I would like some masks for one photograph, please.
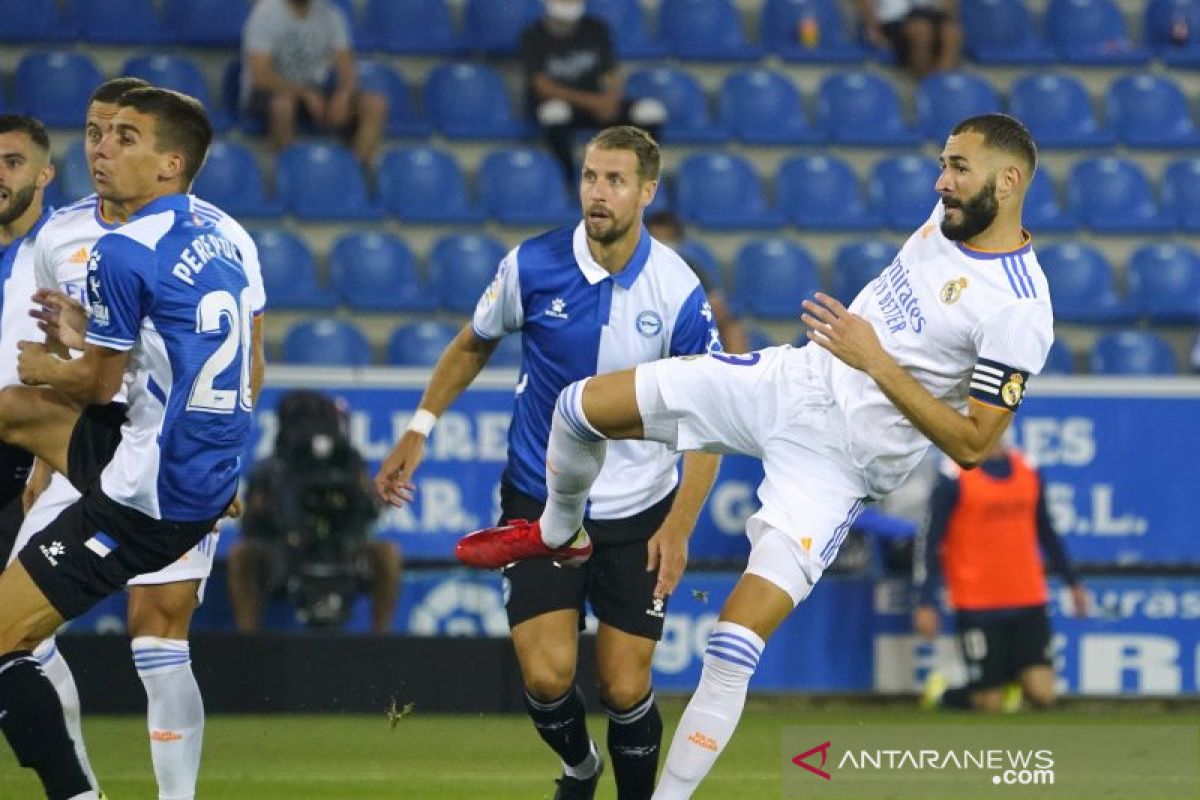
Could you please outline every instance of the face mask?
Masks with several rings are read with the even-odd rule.
[[[585,10],[585,4],[580,0],[548,0],[546,4],[546,10],[548,17],[556,21],[566,23],[573,23],[578,21],[583,17]]]

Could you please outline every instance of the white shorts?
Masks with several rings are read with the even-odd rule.
[[[819,376],[809,366],[805,351],[784,345],[743,355],[721,354],[675,358],[639,365],[636,369],[636,392],[646,437],[679,449],[750,455],[762,459],[765,476],[757,491],[762,507],[747,520],[747,534],[753,546],[747,571],[758,574],[787,591],[798,604],[832,561],[868,495],[865,479],[848,454],[845,421]],[[789,543],[791,558],[755,556],[772,530],[781,533]]]
[[[198,580],[197,602],[202,603],[208,577],[211,573],[220,533],[214,530],[208,534],[186,554],[170,565],[156,572],[139,575],[128,581],[128,585],[156,585],[194,580]],[[63,474],[55,473],[45,491],[40,495],[23,522],[9,558],[10,563],[33,535],[42,530],[66,508],[80,498],[80,494]]]

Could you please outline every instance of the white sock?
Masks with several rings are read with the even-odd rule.
[[[547,481],[548,497],[540,522],[543,542],[549,547],[564,546],[576,535],[582,525],[587,499],[594,482],[604,464],[607,441],[587,420],[582,408],[582,395],[587,379],[567,385],[556,402],[547,449]]]
[[[76,795],[67,800],[99,800],[99,796],[95,790]]]
[[[710,770],[735,730],[744,706],[749,682],[755,671],[764,645],[763,640],[751,630],[734,623],[722,621],[717,624],[710,638],[703,660],[702,674],[699,685],[681,718],[672,740],[663,771],[653,796],[653,800],[683,800],[690,797]]]
[[[81,706],[77,688],[70,668],[57,647],[56,639],[52,637],[45,640],[33,651],[33,655],[41,665],[44,672],[53,685],[60,699],[68,732],[74,744],[76,753],[81,766],[92,787],[98,790],[99,786],[89,761],[81,727]]]
[[[204,723],[204,709],[199,689],[191,669],[190,650],[188,641],[144,636],[132,640],[134,664],[146,690],[148,705],[147,715],[152,759],[161,800],[191,800],[194,796],[200,762]]]
[[[564,773],[570,777],[579,780],[586,780],[594,776],[600,765],[600,755],[595,741],[590,741],[588,756],[581,762],[573,767],[563,762]]]

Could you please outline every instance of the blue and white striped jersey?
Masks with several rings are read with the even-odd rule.
[[[193,211],[189,195],[163,196],[146,205],[124,225],[98,240],[87,262],[86,291],[90,310],[87,343],[131,352],[127,381],[129,409],[120,444],[101,476],[101,487],[108,498],[160,520],[198,521],[219,515],[235,494],[241,458],[251,427],[250,362],[253,295],[238,246],[220,233],[215,223]]]
[[[672,356],[720,351],[721,345],[708,301],[693,271],[671,249],[654,240],[644,228],[629,265],[613,276],[596,262],[589,251],[583,222],[574,228],[561,228],[525,241],[502,259],[495,279],[478,303],[473,320],[474,332],[483,339],[495,339],[520,330],[523,338],[523,363],[516,393],[505,479],[522,493],[545,500],[545,453],[555,401],[566,385],[582,378]],[[609,441],[606,462],[589,498],[589,516],[599,519],[623,518],[639,512],[666,496],[677,485],[677,456],[659,443],[635,441]]]

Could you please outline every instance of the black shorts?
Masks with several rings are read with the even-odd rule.
[[[624,632],[657,641],[661,639],[668,598],[656,600],[653,596],[658,574],[646,570],[648,540],[658,529],[669,512],[674,496],[674,491],[662,500],[632,517],[616,520],[588,520],[585,526],[595,548],[592,557],[579,568],[562,567],[545,558],[514,563],[503,570],[505,603],[510,627],[549,612],[566,609],[579,610],[581,630],[584,623],[584,603],[586,599],[599,621]],[[544,503],[502,484],[501,495],[501,524],[514,519],[538,519]]]
[[[1017,680],[1022,672],[1029,667],[1052,665],[1051,631],[1047,606],[1035,606],[1008,612],[959,612],[956,617],[960,650],[966,664],[969,690],[981,690],[995,688]]]
[[[66,620],[77,616],[122,587],[136,575],[159,571],[185,554],[209,532],[219,517],[193,522],[175,522],[156,519],[112,500],[102,493],[98,478],[120,442],[126,407],[119,402],[103,406],[88,406],[73,429],[68,451],[68,478],[83,495],[40,532],[36,533],[19,554],[20,561],[49,602]]]
[[[15,542],[24,517],[22,502],[22,496],[32,463],[33,457],[29,452],[0,442],[0,568],[8,562],[8,557]]]

